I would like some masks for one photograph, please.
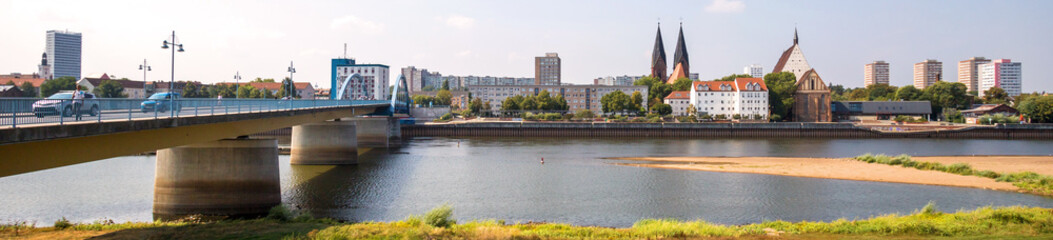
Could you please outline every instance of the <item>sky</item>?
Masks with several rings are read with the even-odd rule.
[[[287,68],[294,61],[296,82],[309,81],[322,88],[329,88],[330,59],[343,56],[346,43],[348,56],[362,63],[388,64],[394,80],[403,66],[414,66],[447,75],[533,77],[534,57],[557,51],[562,60],[562,82],[589,85],[596,77],[649,74],[656,29],[660,22],[669,63],[673,55],[678,27],[682,22],[692,70],[705,80],[742,72],[745,65],[760,64],[769,72],[783,51],[791,46],[795,26],[799,31],[800,45],[809,63],[826,82],[855,88],[863,85],[863,65],[879,59],[890,63],[891,84],[899,86],[912,84],[912,64],[933,58],[943,62],[945,81],[957,81],[957,62],[975,56],[1022,62],[1024,92],[1053,91],[1053,54],[1053,1],[943,1],[915,0],[871,1],[739,0],[611,1],[599,0],[563,1],[409,1],[397,0],[375,1],[80,1],[0,0],[0,73],[34,73],[44,51],[46,30],[66,30],[83,33],[82,75],[104,73],[141,81],[143,77],[138,68],[145,58],[153,70],[147,73],[148,80],[170,80],[172,53],[160,47],[174,32],[186,51],[175,55],[175,79],[211,83],[232,81],[236,71],[246,80],[258,77],[279,79],[288,75]]]

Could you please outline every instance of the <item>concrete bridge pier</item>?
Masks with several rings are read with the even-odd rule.
[[[332,121],[328,122],[310,123],[292,127],[291,146],[291,164],[314,165],[339,165],[356,164],[358,153],[357,149],[358,143],[356,132],[356,124],[352,121]]]
[[[401,144],[401,128],[397,118],[391,117],[373,117],[369,118],[351,118],[350,120],[355,122],[357,126],[357,137],[359,146],[364,147],[382,148],[399,147]]]
[[[257,139],[237,138],[187,145],[159,150],[157,156],[154,201],[153,210],[154,218],[162,220],[175,219],[195,214],[240,217],[254,217],[266,215],[269,209],[281,203],[278,163],[277,141],[273,139]]]

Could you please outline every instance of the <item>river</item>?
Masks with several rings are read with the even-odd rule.
[[[715,156],[850,157],[865,153],[908,154],[918,156],[949,155],[1050,155],[1052,141],[921,139],[656,139],[621,138],[417,138],[406,141],[401,149],[370,149],[360,156],[360,164],[352,166],[290,166],[288,156],[279,156],[283,204],[323,217],[352,221],[391,221],[422,213],[443,203],[451,205],[458,220],[500,219],[509,222],[539,221],[617,227],[631,226],[633,222],[647,218],[699,219],[724,224],[743,224],[767,220],[810,221],[829,221],[841,218],[857,219],[893,213],[908,214],[933,200],[943,212],[989,206],[1023,205],[1053,208],[1053,198],[1017,193],[966,188],[733,173],[723,173],[615,166],[606,157],[674,156]],[[151,156],[128,156],[0,178],[0,222],[27,221],[46,226],[63,217],[79,223],[111,218],[116,221],[151,221],[155,158]]]

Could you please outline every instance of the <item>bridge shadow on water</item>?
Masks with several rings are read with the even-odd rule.
[[[359,148],[358,165],[291,165],[287,180],[283,178],[282,203],[293,211],[306,212],[317,218],[330,218],[345,221],[356,222],[364,220],[358,217],[382,215],[387,211],[386,203],[394,202],[401,196],[402,189],[410,172],[414,170],[414,164],[405,164],[397,160],[404,158],[415,158],[395,148],[375,148],[371,149]]]

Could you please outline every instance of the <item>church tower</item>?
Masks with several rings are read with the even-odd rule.
[[[802,79],[805,73],[813,68],[808,63],[803,54],[799,46],[799,42],[798,38],[797,29],[795,28],[793,43],[793,45],[785,51],[783,53],[779,59],[773,70],[773,73],[784,72],[789,72],[794,73],[798,80]]]
[[[685,75],[688,75],[690,73],[688,56],[683,30],[682,23],[681,23],[677,42],[674,53],[674,62],[673,64],[674,68],[682,66]]]
[[[664,51],[664,47],[659,24],[654,47],[652,55],[651,72],[651,77],[662,79],[666,77],[666,72],[667,68],[666,61],[666,56]]]

